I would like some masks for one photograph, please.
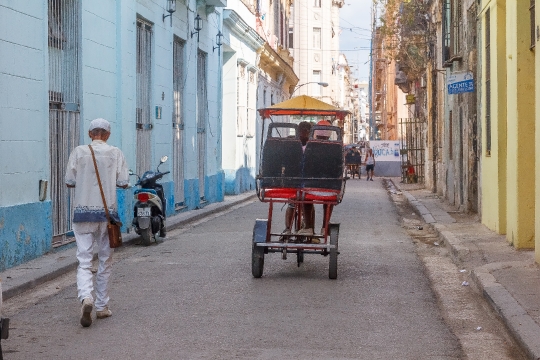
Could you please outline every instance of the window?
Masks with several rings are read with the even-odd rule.
[[[321,0],[314,0],[314,7],[316,7],[320,8],[321,6]]]
[[[316,96],[321,96],[321,86],[315,83],[321,82],[321,71],[319,70],[314,70],[313,72],[313,76],[312,81],[316,84],[313,84],[313,95]]]
[[[443,7],[443,29],[442,33],[443,39],[443,62],[450,60],[461,60],[460,53],[462,51],[461,44],[461,34],[463,26],[462,5],[462,0],[444,0]],[[448,62],[446,65],[449,66]]]
[[[491,156],[491,121],[490,117],[491,113],[491,98],[490,75],[491,70],[490,67],[491,66],[490,61],[490,10],[488,9],[485,14],[485,65],[486,73],[485,77],[486,97],[486,156]]]
[[[313,28],[313,48],[316,49],[321,49],[321,28]]]
[[[291,50],[294,46],[294,34],[293,27],[289,27],[289,37],[288,46]]]
[[[530,49],[532,50],[535,46],[535,27],[536,29],[535,22],[535,1],[537,0],[530,0],[530,9],[529,7],[530,15],[530,30],[531,28]]]

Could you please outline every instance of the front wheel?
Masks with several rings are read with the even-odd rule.
[[[339,224],[329,224],[329,231],[330,239],[329,244],[336,246],[330,249],[329,256],[329,279],[337,279],[338,263],[337,259],[338,253],[338,244],[339,228]]]
[[[142,237],[142,245],[147,246],[149,246],[151,243],[152,238],[153,234],[152,233],[152,229],[150,225],[148,228],[144,229],[140,229],[140,233]]]

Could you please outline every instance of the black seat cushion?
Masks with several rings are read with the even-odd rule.
[[[303,177],[304,177],[303,187],[331,189],[334,190],[340,190],[342,187],[342,183],[344,160],[343,149],[342,144],[333,142],[324,141],[310,140],[307,144],[304,155]]]
[[[279,139],[270,139],[266,140],[263,149],[261,168],[261,186],[264,188],[272,187],[285,188],[299,188],[302,184],[302,158],[303,154],[301,141],[294,139],[289,139],[285,138]]]

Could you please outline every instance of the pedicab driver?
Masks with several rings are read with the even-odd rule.
[[[77,279],[78,299],[82,304],[80,323],[84,327],[89,327],[92,323],[92,311],[95,305],[97,319],[110,317],[112,313],[108,306],[109,300],[109,282],[112,266],[112,250],[109,245],[107,226],[107,220],[94,166],[93,159],[88,145],[82,145],[75,148],[70,155],[66,171],[65,182],[68,187],[75,188],[73,226],[77,247],[76,255],[78,260]],[[90,145],[93,148],[105,198],[110,215],[114,220],[119,221],[117,209],[116,187],[127,188],[128,184],[128,168],[123,154],[121,150],[106,143],[110,135],[110,124],[106,119],[99,118],[91,121],[88,134],[92,141]],[[99,263],[96,276],[95,303],[92,293],[94,289],[93,285],[92,264],[94,242],[98,247],[98,257]]]

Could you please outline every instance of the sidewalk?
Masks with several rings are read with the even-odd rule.
[[[36,259],[6,270],[0,273],[2,284],[2,299],[6,300],[23,292],[55,278],[72,270],[77,268],[76,249],[74,246],[68,249],[46,254]],[[230,196],[226,196],[224,202],[212,203],[200,209],[182,212],[176,215],[167,218],[167,228],[169,231],[180,227],[203,218],[245,202],[256,199],[256,195],[253,191],[238,195]],[[123,234],[123,242],[125,246],[132,246],[134,242],[139,236],[133,232],[127,234]]]
[[[441,240],[450,250],[454,262],[463,269],[467,270],[472,281],[492,306],[523,349],[531,359],[540,359],[540,267],[534,262],[534,251],[516,251],[507,241],[505,236],[496,234],[481,224],[477,215],[466,214],[458,211],[434,193],[422,188],[417,184],[401,184],[399,178],[393,178],[393,182],[423,218],[425,222],[431,224],[438,233]]]

